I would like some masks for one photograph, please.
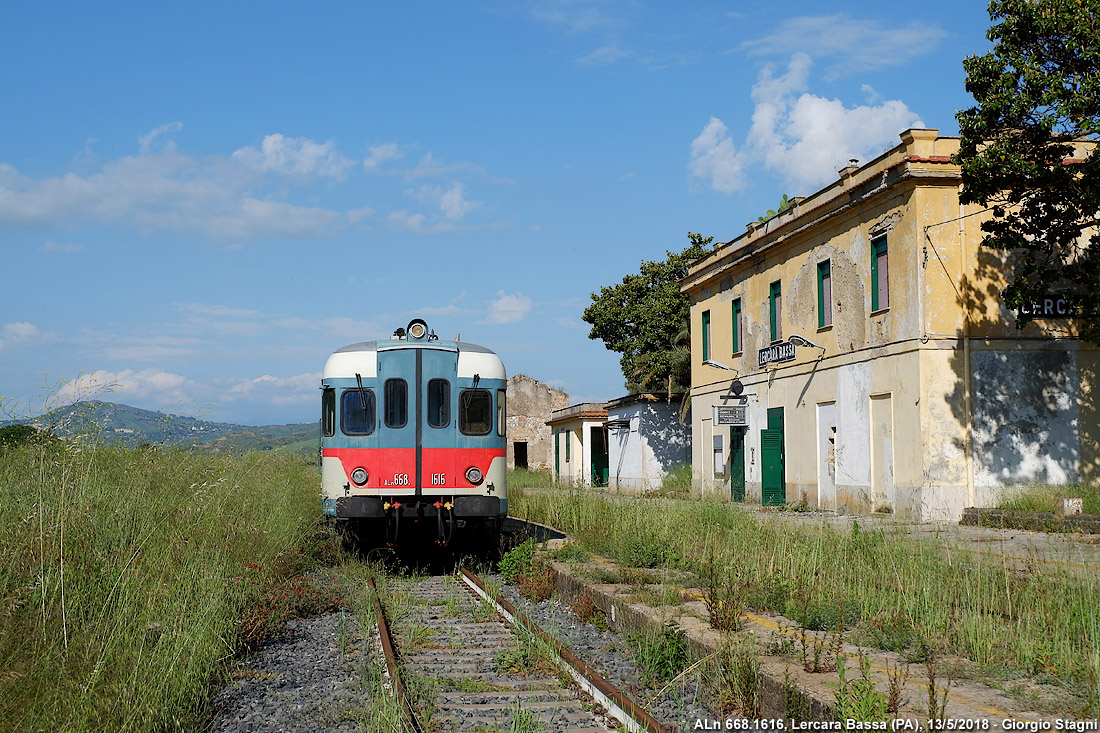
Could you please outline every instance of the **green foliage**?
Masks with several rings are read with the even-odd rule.
[[[9,448],[13,448],[26,443],[54,437],[46,431],[40,431],[31,426],[19,424],[13,424],[0,427],[0,449]]]
[[[790,203],[788,200],[787,194],[783,194],[777,209],[770,209],[762,216],[758,217],[757,222],[763,222],[785,211],[790,208]]]
[[[502,556],[499,563],[499,569],[506,582],[514,584],[518,582],[522,576],[529,574],[532,570],[536,544],[533,539],[528,538]]]
[[[635,658],[643,670],[643,681],[648,687],[666,683],[672,680],[685,670],[689,662],[686,634],[677,623],[667,623],[657,634],[638,633],[627,635],[627,641],[634,650]]]
[[[978,104],[957,114],[962,142],[955,160],[962,166],[961,202],[991,206],[995,217],[983,223],[983,245],[1011,253],[1014,261],[1002,299],[1010,309],[1033,303],[1045,294],[1060,292],[1086,319],[1081,321],[1081,336],[1100,343],[1100,245],[1094,233],[1089,247],[1083,231],[1096,226],[1100,202],[1100,149],[1074,146],[1079,140],[1096,142],[1100,128],[1100,36],[1095,19],[1100,15],[1100,0],[993,0],[988,6],[993,25],[986,36],[996,44],[990,53],[965,59],[966,87]],[[1018,327],[1030,320],[1025,316],[1017,318]]]
[[[852,719],[860,721],[881,721],[887,718],[887,697],[876,689],[876,684],[871,678],[871,663],[868,657],[860,655],[859,659],[860,679],[847,680],[844,655],[837,658],[837,671],[839,679],[835,696],[836,706],[834,712],[838,719]]]
[[[627,275],[618,285],[602,287],[599,294],[591,293],[592,303],[584,312],[582,319],[593,326],[588,337],[602,340],[608,349],[622,354],[620,365],[631,391],[666,392],[686,392],[690,387],[690,352],[684,349],[688,342],[684,325],[690,320],[689,299],[680,289],[679,280],[687,274],[688,268],[693,261],[712,252],[712,238],[689,232],[690,245],[680,252],[667,251],[668,259],[661,261],[642,261],[639,274]]]

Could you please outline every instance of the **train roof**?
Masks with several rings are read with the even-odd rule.
[[[462,377],[473,377],[476,373],[485,379],[507,379],[506,370],[498,355],[486,347],[471,343],[458,341],[402,339],[393,339],[361,342],[345,346],[330,354],[322,373],[322,379],[347,378],[359,374],[364,378],[377,376],[378,352],[411,349],[457,353],[457,376]]]
[[[486,347],[468,342],[441,340],[425,340],[388,339],[359,342],[342,347],[333,353],[363,352],[407,348],[417,348],[476,353],[482,353],[495,354],[492,350]]]

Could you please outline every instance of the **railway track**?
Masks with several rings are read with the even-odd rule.
[[[391,586],[386,594],[375,593],[379,633],[393,689],[400,699],[411,731],[532,731],[590,733],[622,730],[660,733],[665,729],[618,690],[538,628],[504,599],[500,599],[474,574],[463,568],[460,574],[428,577]]]

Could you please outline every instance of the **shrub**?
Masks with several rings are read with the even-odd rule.
[[[536,544],[534,540],[529,538],[507,552],[502,556],[498,567],[506,582],[514,584],[518,582],[521,576],[530,573],[533,565],[533,560],[536,549]]]

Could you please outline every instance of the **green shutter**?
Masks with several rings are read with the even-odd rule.
[[[779,325],[781,303],[779,303],[781,296],[781,285],[779,281],[770,284],[769,304],[770,326],[770,340],[773,341],[779,339],[781,331]]]
[[[737,298],[732,303],[732,353],[735,354],[741,352],[741,299]]]
[[[831,324],[831,318],[829,318],[831,307],[831,293],[826,291],[830,289],[831,282],[830,261],[827,260],[818,264],[817,269],[818,299],[818,328],[822,328]]]
[[[871,246],[871,308],[872,312],[888,307],[888,294],[886,287],[889,274],[880,270],[880,259],[884,265],[887,257],[887,238],[883,236],[872,240]]]
[[[711,311],[703,310],[703,362],[711,357]]]

